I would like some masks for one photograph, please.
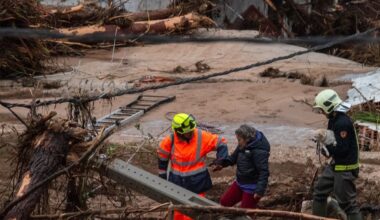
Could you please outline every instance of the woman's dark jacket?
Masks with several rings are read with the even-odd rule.
[[[236,171],[237,182],[240,184],[256,184],[257,186],[255,192],[256,193],[262,196],[265,192],[268,183],[269,171],[268,163],[270,152],[270,145],[263,133],[259,131],[256,131],[256,137],[248,142],[246,147],[241,150],[238,146],[233,153],[225,159],[220,160],[215,162],[223,166],[223,167],[230,166],[237,164],[237,173]]]

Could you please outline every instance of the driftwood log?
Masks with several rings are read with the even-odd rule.
[[[140,21],[144,21],[157,20],[169,18],[170,16],[175,15],[180,12],[180,8],[169,8],[165,9],[161,9],[152,11],[142,12],[129,13],[125,13],[115,16],[109,18],[109,21],[113,21],[119,19],[126,19],[130,20],[134,22]]]
[[[82,138],[86,136],[87,131],[79,127],[75,123],[61,119],[50,119],[56,114],[50,114],[50,115],[42,119],[46,127],[45,131],[34,138],[31,143],[31,159],[27,158],[29,162],[18,184],[18,189],[14,199],[15,201],[22,196],[37,184],[54,173],[65,164],[67,155],[76,146],[80,152],[82,152],[86,142]],[[7,212],[4,219],[28,219],[30,214],[34,209],[36,205],[39,201],[42,194],[47,191],[47,183],[45,187],[41,187],[35,190],[25,199],[13,206],[11,210]],[[75,157],[71,159],[75,161]]]
[[[134,22],[132,25],[127,28],[121,28],[116,25],[93,25],[85,27],[67,28],[62,28],[58,29],[59,33],[78,36],[84,36],[88,34],[100,34],[104,33],[109,34],[139,34],[143,33],[152,34],[160,34],[169,33],[177,31],[189,30],[202,27],[210,27],[214,26],[214,22],[207,17],[199,15],[195,13],[190,13],[183,16],[179,16],[161,20],[155,20]]]
[[[195,213],[198,215],[204,214],[223,215],[223,214],[227,215],[240,216],[238,215],[259,216],[274,217],[278,217],[282,219],[287,219],[310,220],[337,220],[337,219],[322,217],[312,215],[303,213],[275,210],[251,209],[236,208],[232,207],[210,206],[199,206],[177,205],[171,205],[168,212],[179,211],[187,213]]]

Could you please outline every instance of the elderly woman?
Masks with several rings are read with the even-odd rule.
[[[264,194],[266,190],[269,175],[268,162],[270,151],[270,145],[263,133],[248,125],[243,124],[235,132],[238,143],[237,147],[232,154],[225,159],[220,159],[214,162],[214,172],[228,166],[237,165],[236,174],[236,179],[229,188],[223,195],[220,201],[221,205],[231,207],[241,201],[241,208],[256,208],[259,201]]]

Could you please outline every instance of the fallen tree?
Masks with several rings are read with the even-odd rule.
[[[59,119],[52,119],[57,114],[54,111],[47,116],[42,118],[27,130],[20,148],[19,159],[22,164],[19,166],[21,177],[17,185],[18,189],[14,199],[21,198],[27,192],[37,184],[55,172],[66,163],[66,157],[71,150],[73,154],[81,152],[88,147],[88,143],[84,142],[84,138],[87,134],[87,130],[81,128],[75,123],[67,120]],[[39,201],[42,194],[47,191],[48,182],[37,189],[30,193],[28,197],[13,206],[6,215],[4,219],[26,219],[34,209],[36,205]]]
[[[214,22],[210,19],[204,16],[199,15],[195,13],[190,13],[185,15],[161,20],[156,20],[135,22],[127,28],[122,28],[116,25],[94,25],[85,27],[69,28],[63,28],[56,30],[60,33],[70,35],[81,36],[85,36],[89,34],[105,33],[118,35],[125,34],[140,34],[144,33],[149,34],[164,34],[169,33],[186,31],[197,28],[204,27],[210,27],[214,26]]]

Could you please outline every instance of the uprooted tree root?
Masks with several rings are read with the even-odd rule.
[[[48,115],[37,120],[33,120],[26,132],[21,137],[18,152],[18,163],[16,172],[14,176],[17,183],[17,192],[14,197],[14,200],[22,196],[36,185],[65,165],[68,153],[75,154],[85,151],[89,144],[85,142],[84,137],[88,134],[87,130],[81,128],[75,123],[67,120],[59,119],[52,119],[57,114],[53,112]],[[40,187],[32,192],[28,197],[14,205],[5,215],[5,219],[23,219],[27,218],[39,202],[42,195],[48,192],[48,182],[46,186]]]
[[[125,152],[120,150],[130,148],[114,148],[111,144],[104,148],[102,143],[112,134],[115,129],[100,132],[96,138],[90,137],[91,131],[84,129],[77,123],[66,119],[55,118],[56,112],[43,117],[34,113],[26,124],[27,129],[19,138],[18,152],[15,169],[13,176],[14,187],[11,201],[4,203],[5,208],[0,211],[1,219],[26,219],[30,217],[39,219],[54,218],[69,218],[75,216],[114,216],[118,217],[133,216],[139,216],[154,212],[162,213],[162,209],[148,208],[139,209],[134,207],[135,196],[128,187],[120,185],[102,176],[98,172],[92,156],[97,153],[103,153],[111,157],[116,155],[122,159]],[[131,153],[138,150],[153,156],[154,150],[150,149],[148,145],[142,145],[126,153],[132,159],[136,153]],[[141,154],[135,157],[141,162]],[[90,110],[81,108],[80,112]],[[64,213],[57,215],[51,213]]]

